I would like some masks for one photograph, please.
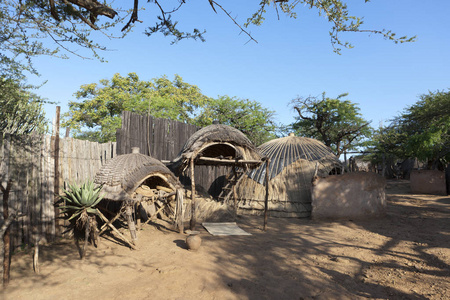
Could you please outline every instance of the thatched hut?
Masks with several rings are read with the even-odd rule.
[[[145,155],[139,153],[139,148],[133,148],[133,153],[118,156],[111,160],[100,169],[94,180],[96,184],[101,185],[105,200],[115,202],[120,202],[122,206],[128,209],[139,204],[144,208],[150,218],[158,215],[164,214],[169,218],[174,219],[180,231],[183,230],[182,220],[183,192],[182,186],[175,175],[160,161],[149,156]]]
[[[266,172],[268,172],[269,180],[268,189],[269,193],[268,206],[271,216],[290,217],[308,217],[311,213],[311,182],[314,176],[326,176],[331,172],[342,169],[341,163],[328,147],[319,141],[309,138],[297,137],[290,133],[290,136],[269,141],[259,147],[260,152],[270,159],[268,171],[265,164],[256,169],[251,171],[241,180],[236,189],[238,201],[239,213],[246,214],[261,214],[264,210],[264,203],[266,192],[264,184]]]
[[[176,174],[180,174],[190,168],[191,174],[190,173],[192,193],[191,224],[191,230],[195,225],[195,165],[224,166],[232,167],[233,175],[228,180],[228,185],[222,194],[222,201],[226,202],[232,193],[233,189],[231,186],[235,185],[245,171],[258,167],[263,162],[263,156],[260,152],[242,132],[230,126],[221,124],[214,124],[205,127],[197,131],[190,137],[177,157],[173,161],[171,168]]]
[[[177,157],[173,161],[171,168],[175,173],[180,173],[188,168],[190,160],[194,160],[196,165],[234,165],[251,167],[260,164],[263,157],[259,151],[247,137],[239,130],[230,126],[221,124],[214,124],[205,127],[194,133],[187,141]]]

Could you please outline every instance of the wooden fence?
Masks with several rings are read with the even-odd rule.
[[[59,139],[59,151],[55,151],[55,137],[43,135],[21,136],[4,135],[0,134],[0,155],[1,159],[0,172],[1,185],[6,186],[8,181],[12,181],[8,202],[10,208],[23,216],[11,225],[11,240],[13,249],[19,246],[33,244],[35,236],[42,236],[52,241],[56,234],[54,202],[58,193],[69,183],[81,183],[88,179],[92,179],[101,166],[116,155],[115,143],[109,143],[101,144],[69,138]],[[58,152],[58,165],[56,170],[55,168],[55,159]],[[3,223],[3,212],[1,208],[0,219]],[[60,191],[55,191],[55,187],[60,187]],[[55,169],[59,177],[55,178]],[[56,186],[54,180],[58,180]]]
[[[200,127],[172,120],[156,118],[146,115],[141,115],[134,113],[125,111],[122,115],[122,128],[117,130],[116,136],[117,144],[117,155],[131,153],[131,147],[140,147],[140,153],[148,155],[160,160],[167,161],[171,161],[176,158],[191,135],[201,128]],[[210,166],[196,166],[195,179],[196,187],[203,190],[213,196],[218,196],[223,186],[225,175],[229,174],[230,168],[222,166],[218,167]],[[180,178],[183,183],[188,185],[190,181],[189,174]]]

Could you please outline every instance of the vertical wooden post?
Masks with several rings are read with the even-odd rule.
[[[9,283],[10,265],[10,229],[9,225],[12,223],[12,219],[9,219],[9,204],[8,206],[9,193],[12,185],[12,181],[9,177],[10,151],[10,136],[6,134],[4,141],[4,160],[1,161],[0,166],[0,176],[1,174],[0,188],[3,195],[2,199],[3,203],[3,219],[4,223],[2,227],[3,230],[0,231],[0,238],[2,239],[2,243],[0,252],[2,256],[3,285],[5,286]]]
[[[127,203],[126,205],[126,209],[125,210],[127,222],[132,240],[133,243],[136,244],[137,237],[136,233],[136,229],[135,224],[132,218],[132,205],[131,203]]]
[[[237,218],[237,195],[236,191],[237,179],[236,165],[234,165],[233,168],[233,172],[234,180],[232,189],[233,189],[234,207],[234,213],[235,221]]]
[[[55,131],[55,135],[54,154],[53,152],[54,158],[54,204],[59,200],[60,189],[60,185],[59,162],[59,150],[60,143],[59,139],[60,111],[60,106],[56,106],[56,112]],[[61,220],[59,217],[60,212],[59,207],[55,205],[54,207],[55,219],[55,229],[56,235],[61,235]]]
[[[3,284],[4,286],[8,285],[10,276],[10,264],[11,260],[10,256],[11,252],[10,247],[10,228],[8,223],[9,217],[9,208],[8,204],[9,194],[11,187],[12,183],[10,179],[6,184],[6,188],[3,187],[3,182],[1,183],[1,190],[3,194],[3,219],[6,226],[7,224],[3,237]]]
[[[190,226],[190,230],[194,230],[196,225],[195,206],[196,206],[195,193],[195,182],[194,161],[194,157],[190,160],[191,180],[191,215]]]
[[[176,218],[177,222],[177,226],[180,233],[183,233],[184,231],[183,216],[183,196],[182,189],[178,188],[177,187],[176,194],[176,206],[177,214]]]
[[[264,219],[264,230],[265,232],[267,228],[268,214],[268,207],[269,189],[269,163],[270,161],[267,157],[265,164],[266,164],[265,179],[265,200]]]

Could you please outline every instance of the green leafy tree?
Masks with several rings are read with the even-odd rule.
[[[211,99],[202,94],[198,87],[184,82],[180,76],[176,75],[173,81],[164,76],[147,81],[141,81],[136,73],[130,73],[125,77],[115,74],[111,80],[106,79],[100,80],[99,84],[95,83],[83,85],[75,94],[76,98],[82,102],[69,102],[69,112],[63,116],[63,126],[73,128],[75,137],[99,142],[114,141],[116,130],[121,127],[121,114],[124,110],[145,114],[149,114],[155,117],[172,119],[184,122],[190,122],[194,119],[196,110]]]
[[[199,126],[204,126],[211,125],[213,121],[217,121],[221,124],[229,125],[238,129],[244,133],[256,146],[276,137],[274,133],[276,128],[273,118],[274,112],[265,108],[258,102],[245,99],[239,99],[227,96],[222,96],[206,103],[198,117],[194,120],[194,123]]]
[[[291,126],[296,132],[299,135],[318,139],[331,148],[338,157],[347,151],[355,149],[359,146],[363,146],[366,138],[370,136],[371,132],[370,122],[363,119],[356,104],[348,100],[340,100],[349,94],[341,94],[336,99],[326,97],[324,92],[321,99],[314,97],[309,97],[305,98],[299,97],[291,101],[292,107],[297,111],[299,115]]]
[[[43,100],[31,91],[34,87],[23,83],[23,81],[19,78],[0,76],[0,132],[12,134],[28,134],[32,132],[42,133],[46,131],[46,124],[45,113],[43,109]]]
[[[406,133],[408,138],[405,141],[405,147],[410,155],[422,160],[428,159],[434,166],[440,159],[445,158],[447,161],[450,160],[450,92],[442,92],[438,91],[425,94],[420,96],[420,100],[406,110],[402,115],[400,119],[400,127],[402,132]]]
[[[374,137],[373,150],[402,159],[411,158],[417,158],[422,161],[428,161],[429,168],[436,168],[439,162],[445,163],[450,161],[450,92],[437,91],[422,95],[418,101],[393,120],[390,125],[385,128],[380,129]]]

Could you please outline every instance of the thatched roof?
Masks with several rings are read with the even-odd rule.
[[[263,157],[259,151],[247,137],[239,130],[230,126],[221,124],[214,124],[205,127],[197,131],[189,138],[180,152],[177,158],[174,159],[171,169],[176,170],[184,169],[192,157],[197,158],[203,157],[223,159],[224,163],[229,162],[234,162],[237,160],[247,160],[260,161]],[[196,161],[196,164],[215,164],[214,162]],[[260,163],[254,163],[257,165]]]
[[[152,176],[158,176],[174,187],[178,187],[181,186],[178,180],[168,168],[160,161],[149,156],[138,153],[132,153],[130,154],[120,155],[112,159],[99,170],[95,177],[94,182],[99,185],[102,185],[102,191],[105,195],[105,199],[121,201],[129,201],[133,192],[143,181]]]
[[[328,169],[339,168],[343,166],[331,149],[318,140],[304,137],[298,137],[291,134],[289,136],[269,141],[258,147],[261,152],[270,159],[269,168],[269,180],[275,177],[285,169],[288,166],[301,159],[311,162],[316,162],[321,166],[325,165],[331,167]],[[266,169],[264,164],[258,168],[250,172],[249,177],[261,184],[264,182]]]

